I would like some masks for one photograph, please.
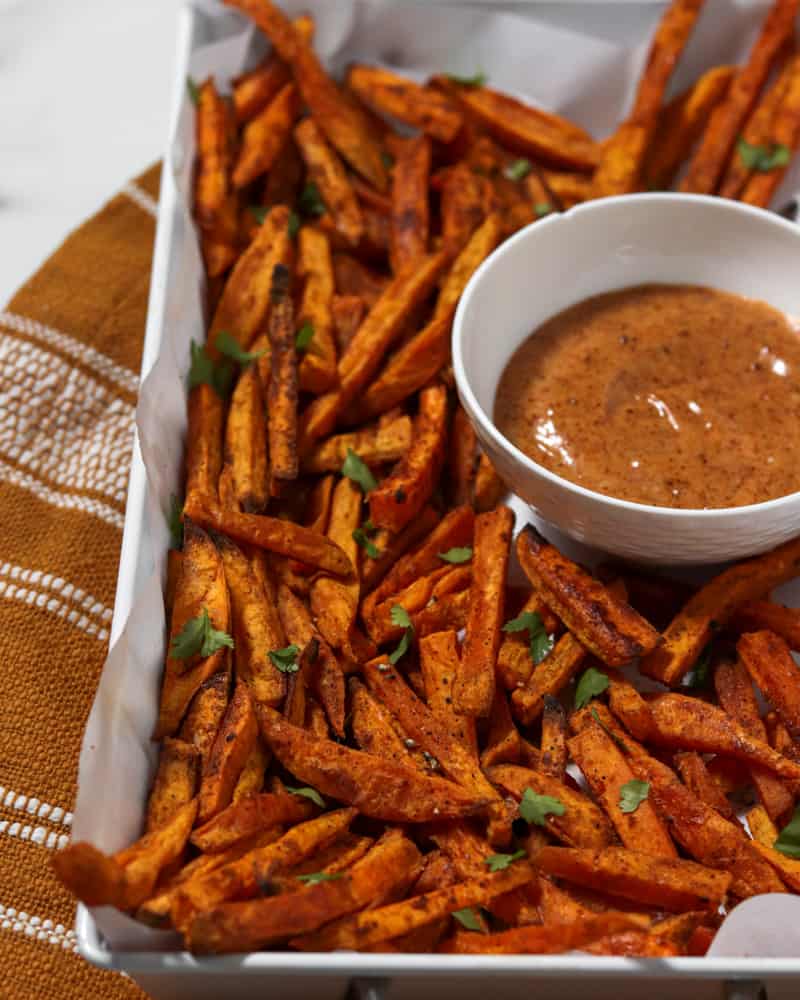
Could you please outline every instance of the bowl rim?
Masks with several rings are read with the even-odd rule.
[[[511,252],[516,245],[530,239],[532,230],[539,233],[582,215],[627,207],[644,202],[670,204],[692,201],[700,207],[749,216],[785,230],[800,242],[800,225],[765,209],[716,196],[678,192],[647,192],[602,198],[576,205],[563,212],[555,212],[524,227],[493,250],[472,274],[460,298],[454,317],[451,338],[453,369],[459,396],[468,412],[498,449],[507,453],[530,473],[540,476],[557,486],[590,501],[599,502],[618,510],[664,518],[707,520],[752,515],[765,515],[782,506],[800,502],[800,490],[758,503],[732,507],[710,508],[675,508],[635,502],[603,494],[572,482],[537,463],[503,435],[478,401],[472,389],[464,361],[462,347],[467,314],[473,297],[480,283],[503,256]]]

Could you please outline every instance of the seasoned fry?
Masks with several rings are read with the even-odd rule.
[[[207,760],[204,765],[199,792],[198,821],[203,824],[231,802],[234,788],[242,769],[256,742],[257,728],[252,699],[246,684],[240,682],[236,687]]]
[[[776,708],[792,739],[800,739],[800,684],[798,680],[798,668],[785,641],[770,631],[760,631],[744,635],[738,640],[737,648],[745,668],[769,702]]]
[[[495,693],[489,718],[489,727],[486,739],[486,747],[480,756],[481,766],[485,769],[500,763],[521,764],[521,738],[512,718],[506,692],[497,686]],[[556,760],[551,755],[550,762],[554,764]],[[553,770],[547,772],[554,776]],[[566,763],[566,753],[563,761]],[[466,721],[467,717],[460,717]]]
[[[452,316],[462,293],[473,274],[484,260],[495,248],[501,240],[501,220],[497,214],[492,213],[477,227],[455,260],[444,281],[436,303],[434,314],[435,319],[447,315]]]
[[[412,420],[402,413],[391,417],[387,414],[387,419],[355,431],[336,435],[317,444],[303,457],[302,466],[304,472],[314,473],[340,471],[348,452],[352,449],[367,465],[372,467],[401,459],[412,444]]]
[[[294,137],[306,165],[310,182],[315,184],[331,218],[336,231],[350,246],[358,246],[365,228],[360,207],[342,164],[324,137],[312,118],[306,118],[294,129]]]
[[[507,690],[511,691],[519,687],[523,687],[530,678],[533,671],[534,664],[530,654],[530,642],[526,630],[517,632],[504,632],[497,659],[497,678]],[[522,608],[519,614],[534,614],[539,616],[546,633],[552,635],[560,631],[560,624],[536,592],[532,591]]]
[[[477,435],[464,409],[458,404],[452,418],[447,464],[447,471],[450,484],[450,500],[454,506],[471,503],[477,460]]]
[[[386,707],[368,691],[366,687],[356,678],[351,678],[349,684],[351,712],[351,725],[355,741],[361,749],[371,755],[417,767],[421,771],[425,771],[422,765],[406,745],[405,738],[400,736],[396,722]]]
[[[778,831],[763,806],[757,805],[749,810],[746,815],[747,824],[752,838],[767,847],[772,847],[778,837]]]
[[[188,399],[188,417],[186,463],[186,497],[196,492],[213,496],[217,494],[217,486],[223,462],[223,430],[225,418],[224,402],[213,388],[204,382],[191,389]]]
[[[251,365],[240,376],[232,396],[227,419],[224,448],[225,460],[231,471],[232,489],[236,501],[242,510],[248,513],[260,513],[265,510],[269,500],[269,463],[267,453],[267,435],[265,406],[256,368]]]
[[[241,75],[233,80],[232,102],[237,122],[245,122],[256,116],[271,101],[290,79],[289,68],[272,52],[256,68]],[[310,45],[314,32],[314,21],[309,15],[303,15],[293,21],[294,30]]]
[[[461,126],[462,117],[456,106],[443,94],[430,87],[424,87],[382,68],[357,64],[350,67],[347,78],[348,87],[366,104],[378,112],[416,127],[433,138],[446,143],[452,141]]]
[[[202,684],[192,700],[179,732],[179,738],[194,745],[200,753],[201,768],[205,765],[229,700],[230,674],[226,668],[213,675]]]
[[[291,205],[295,203],[301,192],[304,174],[304,164],[292,135],[290,135],[285,142],[282,149],[267,176],[264,186],[261,200],[266,207],[271,208],[276,205]]]
[[[195,796],[200,759],[199,751],[193,744],[177,739],[167,739],[162,742],[156,775],[148,798],[145,825],[145,832],[149,833],[163,826],[185,805]]]
[[[403,140],[393,170],[392,181],[390,259],[392,270],[396,274],[413,265],[426,255],[429,236],[429,220],[428,185],[432,153],[430,140],[425,136]]]
[[[776,111],[767,136],[766,147],[770,149],[787,149],[792,156],[800,144],[800,56],[795,56],[791,61],[788,80],[785,92]],[[751,176],[740,198],[744,203],[766,208],[786,173],[788,162],[781,165],[777,165],[767,171],[760,171]]]
[[[332,742],[315,738],[302,730],[289,725],[273,710],[257,706],[257,713],[264,737],[275,755],[293,775],[333,798],[356,806],[365,815],[396,822],[425,822],[435,819],[455,818],[480,812],[489,804],[487,799],[470,795],[452,783],[436,777],[423,777],[409,765],[385,760]]]
[[[501,639],[501,627],[504,620],[504,588],[514,520],[513,512],[508,507],[499,507],[494,511],[479,515],[475,522],[475,538],[473,558],[473,572],[466,637],[462,651],[461,664],[453,689],[453,697],[458,711],[462,714],[478,717],[489,716],[495,691],[495,667]]]
[[[515,690],[512,695],[512,710],[517,718],[528,726],[537,719],[543,710],[545,695],[557,695],[576,674],[586,659],[587,651],[570,633],[566,633],[556,643],[553,649],[537,668],[530,673],[529,680]],[[508,663],[505,662],[503,669],[509,671]]]
[[[333,320],[331,307],[334,288],[334,278],[329,241],[322,231],[306,226],[298,232],[298,275],[304,282],[303,292],[297,316],[297,330],[302,333],[310,324],[311,338],[299,367],[299,386],[301,390],[319,393],[329,390],[336,382],[336,349],[333,330]]]
[[[486,454],[482,452],[479,457],[477,473],[476,474],[473,504],[477,513],[482,513],[493,509],[508,492],[508,488],[500,477]]]
[[[227,107],[217,91],[213,78],[209,78],[199,87],[197,107],[197,168],[194,193],[194,212],[199,224],[206,229],[212,229],[218,221],[230,189],[231,150]]]
[[[299,98],[294,84],[288,82],[267,106],[245,125],[242,135],[242,139],[232,176],[234,189],[242,189],[270,169],[283,149],[299,109]]]
[[[778,851],[761,843],[757,840],[752,840],[752,847],[766,861],[771,865],[786,885],[795,892],[800,892],[800,861],[789,857]]]
[[[419,639],[420,664],[424,681],[426,702],[430,710],[446,731],[468,748],[474,757],[477,753],[477,747],[474,720],[457,712],[453,699],[452,692],[455,679],[460,669],[460,662],[456,632],[452,629],[432,633]]]
[[[725,98],[715,109],[701,141],[691,160],[686,174],[680,186],[680,191],[708,194],[714,192],[737,137],[760,92],[779,53],[792,34],[798,5],[796,0],[776,0],[762,26],[761,32],[750,54],[748,63],[736,74]]]
[[[331,314],[336,347],[339,354],[344,353],[349,346],[363,319],[366,308],[364,301],[360,296],[336,294],[331,299]]]
[[[271,348],[271,370],[267,397],[269,418],[268,423],[269,451],[272,478],[283,481],[296,479],[298,474],[297,435],[297,357],[295,349],[294,316],[292,302],[289,292],[290,272],[284,267],[278,264],[273,272],[270,296],[271,304],[269,324],[269,336]]]
[[[441,196],[441,207],[443,248],[449,257],[453,258],[460,253],[484,218],[484,189],[481,178],[475,174],[465,162],[460,162],[446,171]]]
[[[609,705],[612,711],[620,717],[624,717],[629,731],[639,740],[644,741],[648,740],[653,728],[652,714],[648,704],[641,694],[634,686],[621,672],[613,671],[607,671],[609,682]]]
[[[724,571],[695,593],[665,631],[662,644],[641,660],[640,669],[642,673],[670,686],[678,685],[699,656],[711,637],[713,627],[726,624],[738,606],[746,602],[760,598],[796,574],[800,565],[800,539],[795,539],[770,552],[742,562]]]
[[[583,917],[571,922],[544,926],[525,926],[487,935],[459,933],[452,941],[452,948],[446,949],[457,954],[547,954],[579,949],[586,949],[592,942],[633,929],[637,929],[648,924],[647,918],[632,914],[610,912]]]
[[[730,628],[739,633],[767,630],[773,632],[785,641],[793,651],[800,650],[800,610],[784,606],[768,600],[754,600],[741,605],[736,611],[730,622]]]
[[[561,171],[542,169],[541,175],[547,187],[558,203],[564,210],[590,199],[592,195],[592,179],[583,174]]]
[[[194,829],[190,838],[191,843],[203,852],[212,853],[227,851],[235,844],[262,831],[286,824],[299,822],[309,818],[313,811],[312,803],[307,799],[285,793],[258,793],[248,795],[229,805],[203,824]]]
[[[702,756],[694,752],[682,752],[675,755],[674,762],[684,783],[698,799],[716,811],[726,819],[732,820],[735,815],[731,804],[725,795],[720,785],[709,771]]]
[[[233,791],[232,802],[236,803],[249,795],[259,793],[263,788],[266,769],[270,761],[270,755],[258,735],[255,744],[242,769]]]
[[[311,607],[318,629],[329,644],[338,649],[350,650],[350,634],[356,619],[360,589],[357,572],[352,579],[342,580],[320,574],[313,581],[310,594]],[[330,540],[339,546],[349,558],[355,568],[358,564],[358,545],[353,536],[361,521],[361,491],[359,486],[351,480],[343,477],[339,481],[334,490],[327,534]]]
[[[337,293],[342,296],[356,296],[370,309],[374,306],[385,290],[389,282],[387,278],[376,273],[356,258],[344,252],[334,254],[332,259]]]

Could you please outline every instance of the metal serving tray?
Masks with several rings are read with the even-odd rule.
[[[113,950],[103,938],[90,911],[81,904],[75,921],[80,954],[97,966],[126,973],[157,1000],[235,1000],[247,997],[386,1000],[440,1000],[444,995],[466,1000],[484,1000],[489,990],[498,998],[527,998],[535,991],[537,998],[581,996],[590,989],[593,1000],[603,1000],[650,995],[661,998],[754,998],[767,992],[771,1000],[790,1000],[800,988],[800,959],[695,958],[631,959],[582,955],[534,956],[381,955],[342,952],[327,954],[269,952],[200,959],[185,952]],[[194,0],[180,11],[177,56],[171,104],[170,130],[163,174],[141,377],[145,379],[159,355],[166,321],[171,309],[180,262],[194,234],[183,224],[176,174],[181,168],[176,132],[191,57],[201,46],[223,39],[241,28],[240,18],[212,0]],[[111,638],[112,647],[118,639],[141,588],[160,561],[147,526],[149,487],[138,443],[134,448]],[[653,3],[513,3],[483,1],[483,5],[520,14],[526,8],[558,27],[573,27],[605,38],[638,37],[653,20]]]

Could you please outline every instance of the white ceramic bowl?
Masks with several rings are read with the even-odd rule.
[[[497,431],[492,418],[496,387],[507,361],[524,339],[548,318],[592,295],[649,282],[705,285],[766,301],[790,316],[800,318],[800,227],[771,213],[722,199],[681,194],[645,194],[597,200],[542,220],[522,230],[496,250],[475,273],[461,298],[453,328],[453,364],[460,398],[490,459],[509,486],[532,507],[534,515],[580,542],[635,561],[676,565],[717,563],[763,552],[800,533],[800,493],[746,507],[706,510],[670,509],[615,499],[571,483],[534,462]]]

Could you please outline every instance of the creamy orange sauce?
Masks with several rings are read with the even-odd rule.
[[[501,432],[540,465],[588,489],[629,501],[678,508],[723,508],[761,502],[800,490],[800,335],[783,314],[762,302],[709,288],[690,286],[645,285],[591,298],[551,318],[523,343],[506,366],[496,393],[494,419]]]

